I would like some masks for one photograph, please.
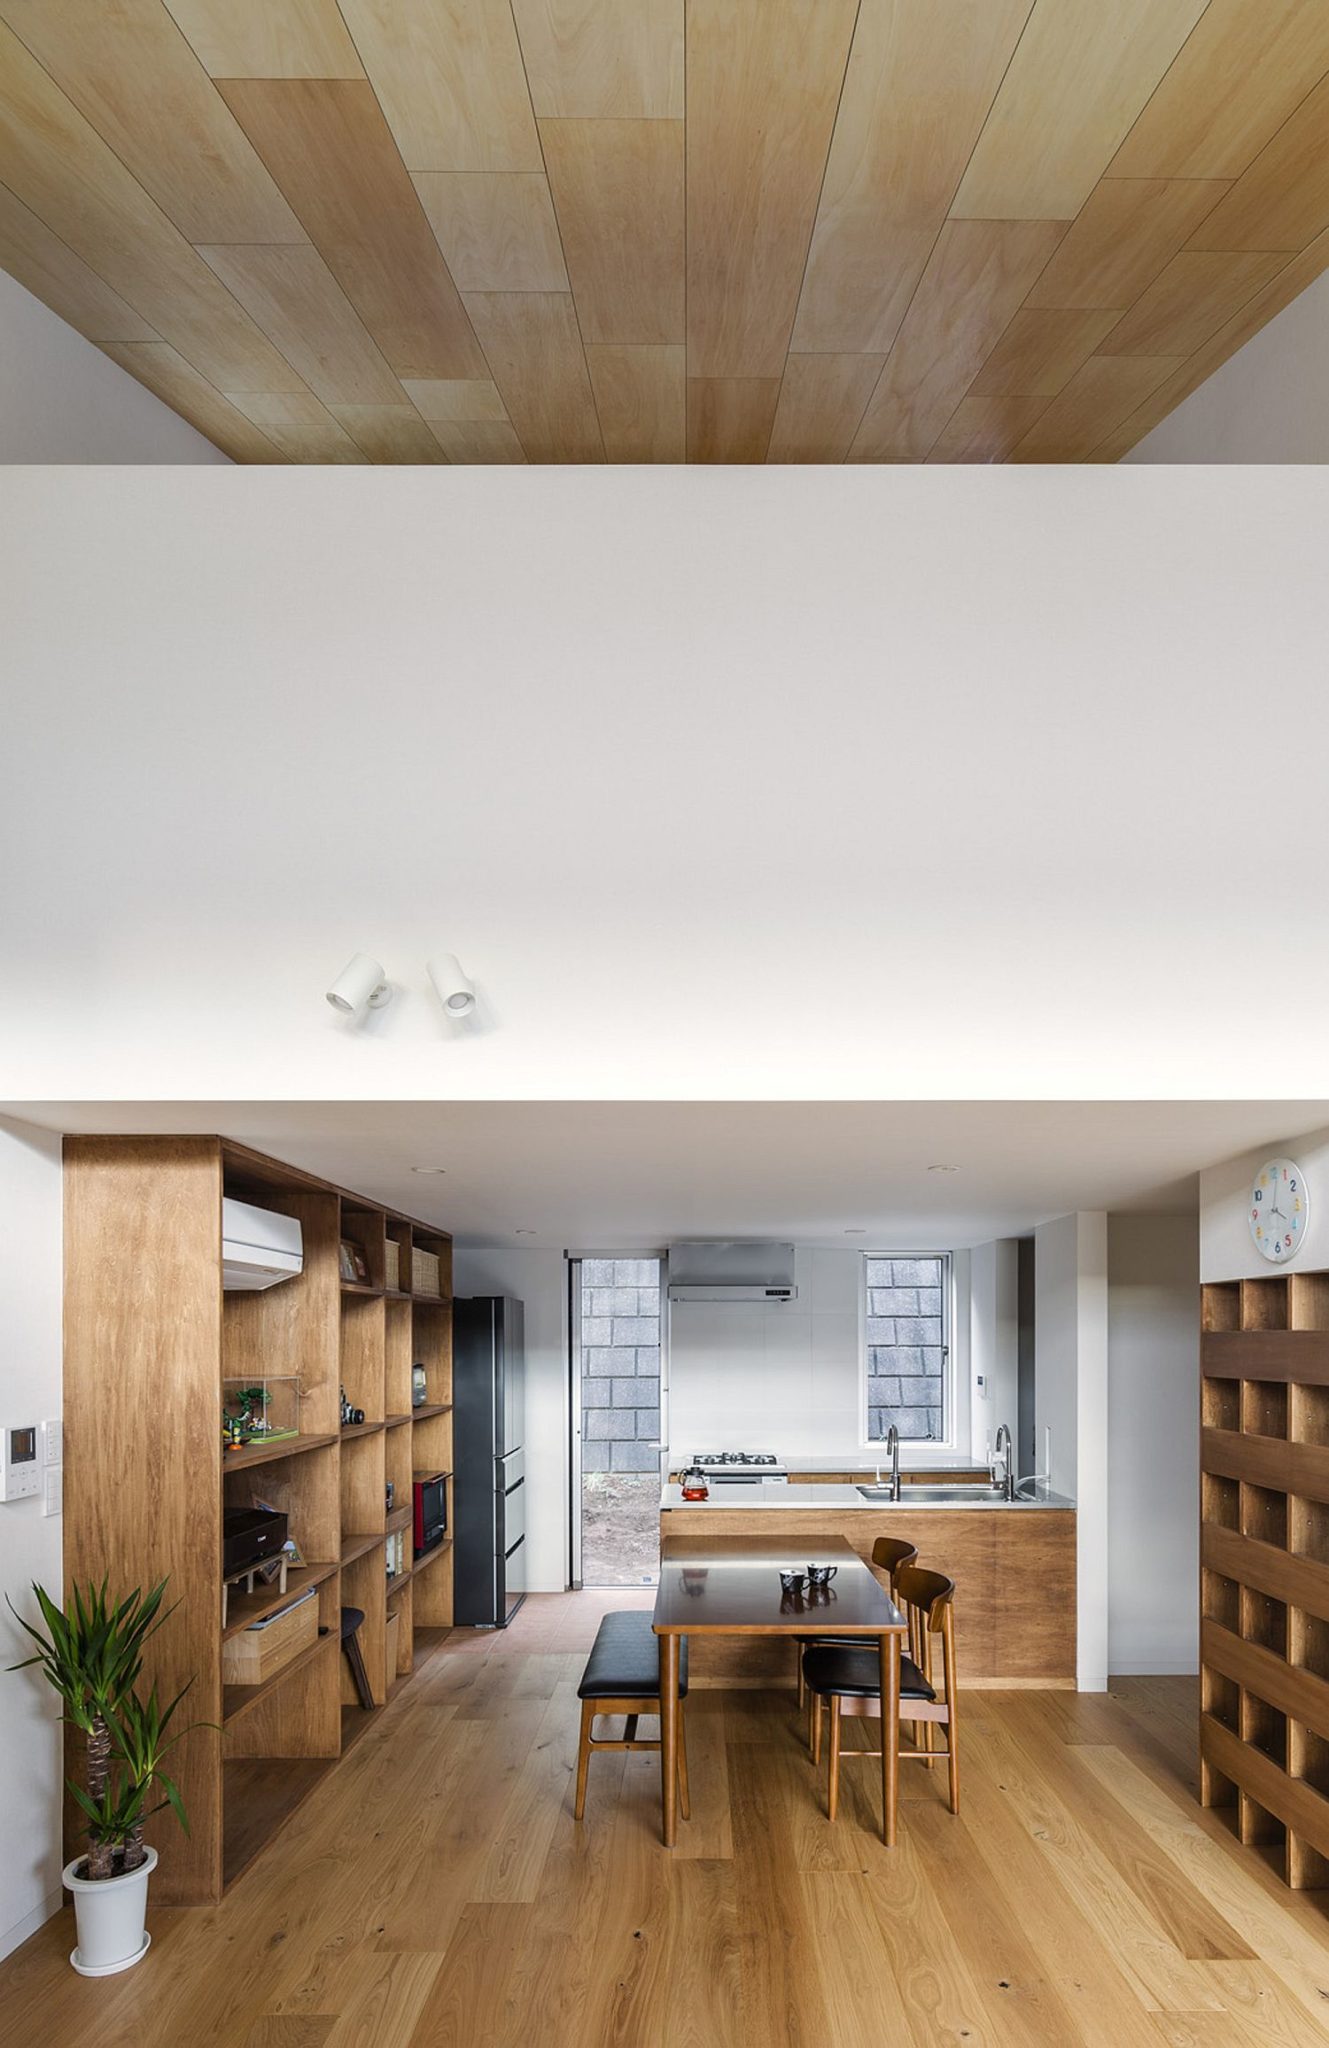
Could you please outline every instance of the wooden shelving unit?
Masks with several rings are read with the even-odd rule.
[[[343,1703],[340,1608],[363,1611],[360,1641],[376,1707],[445,1638],[452,1621],[452,1546],[411,1561],[393,1580],[385,1576],[385,1536],[410,1525],[412,1472],[452,1467],[451,1241],[444,1233],[216,1137],[66,1139],[66,1581],[110,1578],[114,1587],[146,1586],[167,1575],[174,1611],[151,1645],[145,1676],[168,1697],[192,1678],[191,1711],[201,1723],[176,1752],[177,1775],[192,1820],[190,1836],[162,1827],[155,1895],[163,1905],[216,1901],[373,1717]],[[226,1194],[300,1219],[305,1247],[302,1275],[260,1293],[221,1291],[221,1201]],[[222,1510],[257,1500],[284,1510],[308,1566],[289,1570],[287,1591],[230,1592],[225,1630],[221,1622]],[[314,1588],[320,1636],[259,1685],[222,1684],[222,1641]],[[279,1389],[271,1413],[299,1434],[223,1453],[219,1436],[223,1387],[263,1382]],[[440,1295],[417,1299],[410,1290],[412,1247],[417,1243],[440,1259]],[[340,1241],[361,1247],[370,1279],[352,1284],[340,1278]],[[366,1423],[339,1429],[341,1386]],[[412,1408],[412,1367],[425,1367],[426,1405]],[[388,1615],[398,1615],[394,1668],[388,1669]]]
[[[1231,1809],[1241,1840],[1277,1858],[1287,1883],[1294,1888],[1329,1886],[1329,1272],[1294,1272],[1203,1286],[1201,1306],[1201,1798],[1206,1806]]]

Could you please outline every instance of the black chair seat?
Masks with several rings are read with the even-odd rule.
[[[824,1696],[878,1697],[880,1692],[879,1654],[875,1646],[869,1649],[821,1644],[809,1648],[804,1654],[803,1669],[806,1682],[812,1690]],[[901,1698],[934,1701],[937,1693],[911,1658],[901,1656]]]
[[[601,1623],[578,1689],[580,1699],[623,1698],[659,1699],[659,1640],[652,1629],[650,1613],[643,1611],[623,1611],[607,1613]],[[680,1641],[679,1692],[682,1697],[687,1691],[687,1638]]]
[[[357,1631],[364,1621],[364,1612],[354,1607],[342,1606],[340,1616],[340,1633],[343,1640]]]

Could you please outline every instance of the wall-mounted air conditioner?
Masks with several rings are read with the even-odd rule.
[[[299,1275],[303,1268],[302,1226],[299,1220],[226,1197],[223,1201],[222,1240],[223,1289],[230,1291],[258,1291]]]

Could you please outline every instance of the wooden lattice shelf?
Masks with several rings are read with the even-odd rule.
[[[1279,1851],[1287,1883],[1297,1888],[1329,1886],[1329,1273],[1298,1273],[1204,1285],[1201,1306],[1201,1797],[1205,1806],[1233,1808],[1241,1840]]]

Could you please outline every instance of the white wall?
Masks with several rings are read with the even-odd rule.
[[[1190,1673],[1198,1669],[1198,1465],[1199,1391],[1198,1227],[1194,1216],[1122,1214],[1108,1220],[1109,1661],[1113,1674]]]
[[[0,1341],[0,1426],[40,1423],[62,1416],[62,1221],[61,1140],[53,1135],[0,1117],[0,1244],[3,1248],[3,1324]],[[0,1605],[0,1755],[3,1759],[4,1851],[0,1858],[0,1957],[8,1953],[61,1904],[61,1738],[54,1698],[35,1672],[8,1673],[6,1667],[27,1653],[28,1639]],[[35,1581],[62,1598],[62,1520],[46,1516],[40,1498],[0,1505],[0,1598],[7,1597],[29,1619],[37,1618],[29,1587]]]
[[[1329,1009],[1329,949],[1307,945],[1305,899],[1244,857],[1240,823],[1260,790],[1295,817],[1302,872],[1329,869],[1323,591],[1329,469],[839,467],[0,469],[0,613],[8,704],[0,824],[7,972],[25,1000],[0,1007],[6,1098],[833,1098],[1266,1095],[1269,1054],[1241,1004],[1214,1004],[1205,961],[1257,957],[1270,984],[1292,978],[1309,1017]],[[403,991],[364,1031],[345,1028],[322,999],[329,979],[357,946],[380,956]],[[455,949],[486,990],[480,1028],[448,1032],[424,979],[425,958]],[[1318,1033],[1280,1036],[1278,1087],[1304,1099],[1323,1081]],[[1291,719],[1251,718],[1251,681],[1274,662]]]
[[[973,1456],[985,1458],[1002,1422],[1016,1435],[1018,1417],[1018,1241],[1005,1239],[974,1247],[970,1254],[970,1373],[972,1393],[970,1440]]]
[[[4,271],[0,269],[0,464],[201,464],[230,466],[228,457]]]
[[[1045,1430],[1051,1429],[1051,1489],[1075,1499],[1077,1515],[1077,1686],[1084,1691],[1105,1690],[1109,1671],[1107,1218],[1103,1212],[1079,1212],[1043,1225],[1035,1232],[1035,1404],[1036,1442],[1041,1464]]]
[[[1329,1266],[1329,1128],[1267,1144],[1203,1170],[1200,1176],[1200,1278],[1203,1282],[1266,1276],[1276,1269],[1260,1255],[1250,1234],[1249,1209],[1255,1174],[1272,1156],[1292,1157],[1302,1167],[1311,1210],[1300,1248],[1278,1269],[1322,1270]]]
[[[528,1591],[562,1592],[569,1581],[568,1398],[567,1269],[562,1252],[458,1249],[454,1254],[454,1293],[459,1296],[505,1294],[521,1300],[525,1305],[528,1529]]]
[[[859,1250],[795,1246],[796,1300],[788,1305],[683,1303],[670,1304],[668,1352],[668,1432],[673,1461],[710,1447],[771,1449],[793,1466],[810,1459],[813,1468],[864,1462],[864,1420],[861,1399],[864,1346],[863,1253]],[[952,1332],[957,1392],[954,1440],[968,1456],[970,1366],[969,1251],[954,1254],[955,1310]],[[921,1464],[945,1454],[911,1447],[910,1457]]]
[[[1254,336],[1132,450],[1124,461],[1139,464],[1321,464],[1329,462],[1329,276],[1327,272]]]

